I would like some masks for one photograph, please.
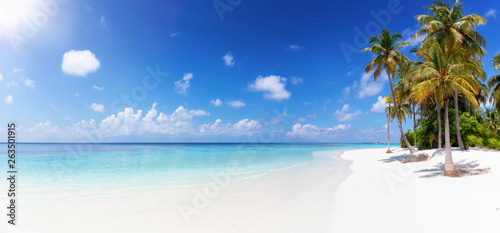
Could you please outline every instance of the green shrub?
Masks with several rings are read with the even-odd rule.
[[[473,135],[467,135],[466,139],[467,143],[467,145],[474,147],[483,147],[483,138]]]
[[[488,138],[488,143],[487,147],[493,149],[500,149],[500,140],[499,140],[495,138]]]

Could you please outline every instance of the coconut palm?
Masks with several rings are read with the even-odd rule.
[[[402,138],[410,152],[410,157],[417,152],[408,141],[403,130],[401,121],[399,118],[399,110],[394,93],[394,89],[392,83],[397,68],[408,61],[408,58],[399,51],[398,50],[408,45],[409,43],[405,41],[397,41],[403,38],[400,33],[391,34],[388,29],[384,28],[379,36],[371,36],[368,42],[372,45],[362,50],[362,52],[369,51],[377,56],[365,67],[365,72],[370,72],[374,69],[373,75],[375,81],[381,74],[383,69],[386,71],[388,78],[392,97],[395,104],[395,113]]]
[[[389,110],[387,109],[385,110],[390,112],[387,115],[388,122],[387,125],[388,141],[388,148],[386,152],[387,153],[392,153],[392,151],[390,149],[390,128],[389,130],[390,122],[390,117],[389,117],[390,115],[391,101],[389,97],[387,96],[385,96],[384,99],[385,102],[388,103]]]
[[[490,109],[486,109],[485,112],[485,126],[489,129],[493,131],[498,133],[498,131],[500,127],[500,120],[497,111]]]
[[[458,0],[456,0],[453,6],[448,5],[443,1],[436,1],[431,5],[423,8],[428,9],[431,15],[417,15],[416,18],[422,28],[412,37],[425,36],[422,48],[432,39],[437,40],[439,43],[444,42],[446,52],[450,52],[451,48],[462,48],[469,52],[464,55],[464,59],[471,59],[475,57],[480,57],[484,56],[486,52],[483,48],[486,44],[486,40],[475,30],[477,26],[486,24],[486,20],[481,16],[474,14],[464,16],[464,11],[462,3]],[[457,141],[461,150],[465,149],[462,141],[459,123],[458,96],[458,89],[454,92]]]
[[[413,95],[411,95],[411,91],[414,80],[415,70],[417,66],[417,62],[411,61],[402,65],[397,71],[395,75],[396,78],[399,79],[395,86],[395,91],[399,94],[397,98],[402,100],[404,102],[408,102],[411,107],[411,112],[413,120],[413,131],[415,135],[414,146],[417,147],[416,126],[416,112],[415,110],[417,103],[415,100]]]
[[[424,47],[420,49],[417,55],[425,60],[419,68],[419,73],[418,78],[420,82],[416,85],[413,91],[416,99],[420,101],[434,97],[434,93],[438,93],[438,101],[444,104],[445,144],[445,175],[451,175],[456,172],[453,162],[450,139],[449,118],[449,99],[453,94],[455,90],[466,97],[475,106],[479,106],[475,96],[479,88],[475,78],[475,74],[485,75],[480,61],[475,59],[465,60],[462,58],[469,52],[465,49],[461,48],[447,48],[445,43],[438,43],[435,39],[431,39]]]
[[[497,108],[495,109],[500,109],[500,74],[491,77],[488,82],[488,85],[491,91],[490,94],[490,102]],[[498,71],[500,71],[500,54],[497,54],[492,60],[493,67]]]

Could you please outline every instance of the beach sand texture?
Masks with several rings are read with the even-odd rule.
[[[482,175],[451,178],[442,176],[444,159],[444,150],[429,150],[424,152],[434,156],[429,160],[424,162],[404,164],[400,163],[408,154],[407,150],[397,149],[391,154],[387,154],[381,149],[368,149],[366,150],[350,151],[343,154],[341,158],[354,161],[350,167],[353,171],[346,181],[342,183],[336,194],[336,198],[334,216],[332,220],[332,232],[392,232],[396,233],[417,232],[500,232],[500,152],[475,149],[464,152],[454,149],[453,156],[456,167],[464,169],[478,169],[487,167],[491,169],[490,173]]]

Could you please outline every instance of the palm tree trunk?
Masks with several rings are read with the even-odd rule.
[[[402,137],[406,145],[410,152],[410,157],[415,153],[417,152],[411,145],[407,139],[404,133],[400,119],[399,114],[400,111],[398,105],[396,101],[394,90],[392,84],[391,75],[388,74],[389,83],[390,85],[391,93],[393,100],[395,108],[397,121],[400,131]]]
[[[442,133],[441,118],[441,114],[439,102],[438,98],[436,93],[433,94],[435,94],[436,106],[437,113],[438,119],[438,149],[441,149],[442,147]]]
[[[413,130],[415,135],[414,142],[414,146],[418,148],[417,143],[416,125],[416,120],[415,105],[417,104],[413,103],[412,105],[413,105],[412,109],[413,113],[413,121],[414,125],[413,126]]]
[[[444,118],[445,124],[445,169],[444,167],[445,173],[451,171],[455,170],[455,169],[452,156],[450,139],[449,120],[449,115],[448,111],[449,109],[448,102],[445,97],[446,95],[444,86],[441,86],[442,92],[443,92],[444,102],[444,109],[445,114]]]
[[[389,103],[389,110],[387,119],[388,119],[387,127],[388,137],[388,148],[386,153],[392,153],[392,151],[390,149],[390,131],[389,127],[390,123],[390,100]]]
[[[456,88],[454,91],[455,110],[456,120],[455,118],[456,126],[457,140],[460,150],[464,151],[465,149],[461,136],[460,128],[459,115],[458,98],[458,92]]]

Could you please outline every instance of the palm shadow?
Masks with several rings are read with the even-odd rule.
[[[392,156],[388,158],[379,160],[380,161],[384,163],[401,162],[401,163],[405,161],[404,160],[408,158],[409,155],[408,154],[404,154],[402,155],[398,155]]]
[[[444,163],[441,162],[437,164],[432,168],[428,169],[424,169],[416,171],[414,172],[417,173],[425,173],[419,178],[431,178],[439,176],[443,174],[444,172]],[[455,168],[462,170],[471,175],[477,170],[480,165],[479,164],[477,160],[475,161],[470,161],[466,162],[466,160],[462,160],[456,163],[455,164]]]

